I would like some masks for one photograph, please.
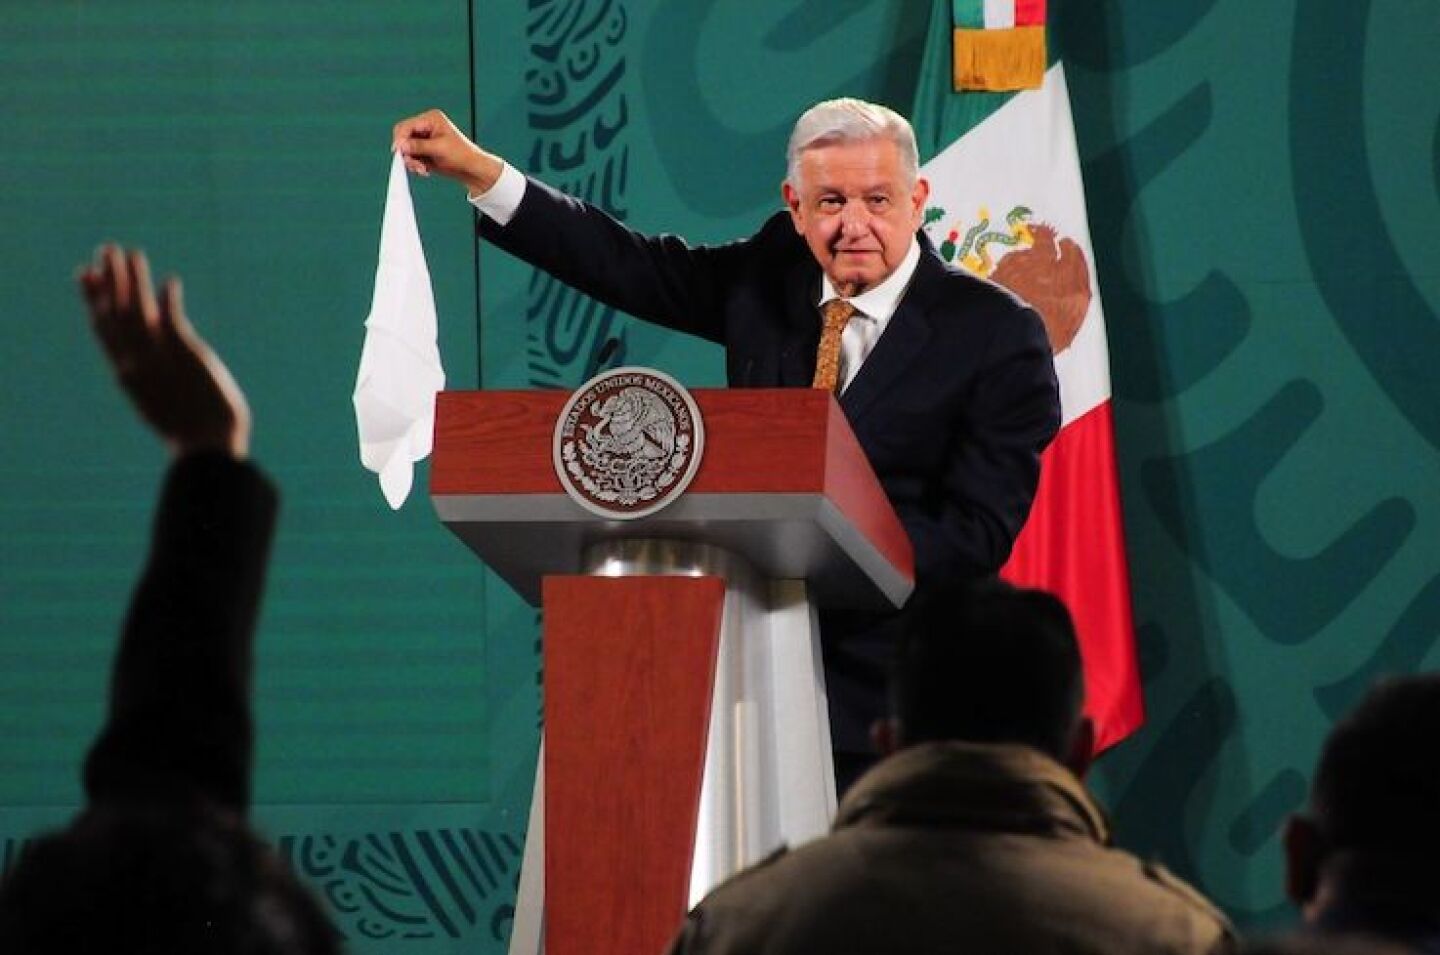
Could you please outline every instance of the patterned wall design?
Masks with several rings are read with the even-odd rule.
[[[328,834],[286,835],[275,841],[282,856],[323,894],[342,934],[348,938],[401,943],[420,940],[481,938],[497,943],[507,938],[514,913],[515,888],[522,846],[512,835],[467,829],[441,829],[369,834],[343,839]]]
[[[1278,831],[1285,814],[1301,805],[1321,737],[1378,675],[1435,667],[1440,629],[1440,459],[1433,422],[1440,392],[1423,367],[1440,354],[1434,135],[1440,110],[1435,67],[1420,56],[1440,26],[1423,4],[1288,3],[1259,11],[1213,1],[1168,9],[1067,4],[1058,30],[1071,73],[1103,293],[1111,316],[1117,416],[1150,714],[1148,729],[1101,768],[1123,840],[1196,878],[1241,923],[1260,924],[1289,918],[1281,887]]]
[[[623,0],[544,0],[530,4],[526,29],[528,60],[526,71],[528,125],[534,136],[525,171],[622,219],[627,217],[626,193],[629,168],[630,77],[627,73],[629,17]],[[526,313],[526,351],[532,387],[574,387],[604,367],[614,367],[625,360],[625,319],[609,308],[580,295],[545,274],[536,272],[530,280]]]
[[[132,236],[190,279],[189,303],[252,393],[260,458],[279,476],[287,503],[260,646],[259,817],[295,864],[326,893],[354,952],[503,952],[536,750],[536,615],[477,568],[420,501],[391,516],[355,460],[348,400],[373,268],[389,124],[430,104],[465,118],[472,71],[481,136],[519,165],[641,226],[714,242],[745,234],[775,208],[788,123],[811,100],[849,92],[908,109],[930,4],[892,0],[562,0],[424,8],[384,0],[307,5],[114,4],[15,0],[0,32],[0,101],[19,121],[0,126],[0,205],[17,243],[4,260],[3,430],[16,453],[0,465],[0,854],[8,865],[29,833],[63,818],[79,797],[73,771],[98,720],[115,621],[141,551],[159,457],[115,398],[78,322],[68,271],[101,235]],[[1431,0],[1177,0],[1169,3],[1053,2],[1055,39],[1067,63],[1112,350],[1115,411],[1149,723],[1101,762],[1092,781],[1114,813],[1121,842],[1193,878],[1243,925],[1285,920],[1276,827],[1303,798],[1321,736],[1376,675],[1440,664],[1440,353],[1440,25]],[[480,256],[486,386],[570,386],[605,360],[656,365],[693,386],[719,383],[715,350],[616,316],[486,250]],[[437,291],[452,387],[471,387],[473,293],[467,208],[450,186],[423,182],[414,191]]]
[[[498,945],[507,939],[514,914],[522,841],[512,834],[460,827],[340,834],[329,832],[283,833],[271,838],[281,857],[321,895],[338,931],[351,951],[365,951],[367,946],[404,945],[409,952],[459,942]],[[0,838],[0,876],[9,870],[24,853],[27,839],[20,837]]]

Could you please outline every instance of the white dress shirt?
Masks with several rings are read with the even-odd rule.
[[[490,189],[482,193],[467,195],[468,201],[480,212],[500,226],[506,226],[517,210],[523,198],[527,184],[526,177],[507,162],[502,161],[503,165],[502,172]]]
[[[918,265],[920,250],[919,240],[912,236],[909,247],[899,266],[880,284],[848,300],[857,311],[842,332],[838,391],[843,392],[853,381],[863,363],[872,351],[898,307]],[[817,307],[832,299],[839,297],[829,277],[823,274]]]

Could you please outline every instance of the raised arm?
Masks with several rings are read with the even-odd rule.
[[[276,493],[261,474],[247,463],[251,416],[242,393],[219,358],[195,332],[184,314],[179,281],[170,279],[156,298],[144,254],[106,245],[78,277],[95,333],[125,395],[175,455],[155,517],[151,553],[130,607],[113,671],[108,719],[86,760],[83,779],[91,802],[210,803],[242,813],[248,808],[253,734],[250,706],[251,647],[276,507]]]
[[[503,213],[486,210],[479,231],[489,242],[597,300],[641,319],[720,343],[725,337],[722,312],[724,283],[743,273],[756,254],[751,241],[717,246],[692,246],[675,235],[648,235],[632,229],[597,207],[534,180],[525,180],[512,170],[508,175],[525,184],[502,202]],[[437,173],[462,184],[473,200],[490,192],[506,169],[505,161],[472,142],[440,110],[429,110],[395,124],[392,144],[410,170],[422,175]],[[790,229],[786,237],[794,248],[804,251]],[[475,203],[484,208],[489,198]],[[495,195],[512,191],[497,188]]]

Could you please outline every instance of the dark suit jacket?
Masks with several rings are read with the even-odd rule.
[[[918,588],[931,589],[994,573],[1003,563],[1028,513],[1038,479],[1040,454],[1059,427],[1058,389],[1043,322],[1008,291],[945,265],[922,234],[921,260],[895,315],[839,402],[914,545]],[[531,179],[515,216],[503,228],[482,217],[479,230],[490,241],[604,303],[643,319],[725,345],[728,383],[742,387],[808,386],[812,380],[819,337],[820,269],[786,213],[775,214],[750,238],[721,246],[695,247],[674,236],[647,236],[630,230],[605,213]],[[837,751],[869,752],[868,725],[885,711],[885,671],[900,624],[898,616],[822,610],[821,626],[834,740]]]
[[[253,731],[251,712],[252,642],[277,507],[277,494],[256,468],[215,452],[182,457],[169,471],[155,518],[150,557],[131,603],[113,670],[108,718],[85,763],[84,780],[90,806],[115,804],[207,806],[243,815],[249,808]]]

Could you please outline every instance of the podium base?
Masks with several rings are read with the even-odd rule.
[[[824,834],[835,814],[834,772],[816,616],[803,581],[764,581],[738,556],[710,545],[667,541],[629,541],[599,544],[585,554],[584,566],[595,576],[625,578],[624,587],[675,576],[720,579],[725,587],[713,591],[718,602],[718,633],[713,633],[713,677],[687,887],[674,902],[674,919],[667,932],[678,930],[683,912],[723,880],[785,844],[796,845]],[[510,948],[511,955],[565,955],[579,936],[573,926],[561,935],[546,929],[546,879],[537,874],[546,855],[546,845],[545,787],[555,799],[556,776],[567,771],[553,748],[537,774]],[[627,615],[626,640],[634,644],[659,639],[689,642],[695,635],[678,632],[678,620],[662,614]],[[635,806],[619,807],[615,819],[591,811],[584,840],[602,844],[634,835],[601,830],[636,825]],[[637,944],[624,927],[593,925],[574,950],[595,953]],[[624,892],[637,896],[651,894],[639,873],[620,873],[614,879]],[[613,918],[634,920],[643,904],[615,900]],[[669,935],[652,945],[650,938],[624,951],[661,950]],[[665,631],[664,637],[635,632],[645,619]],[[550,654],[552,607],[547,599],[546,645]],[[547,672],[547,726],[551,726],[550,678]],[[592,789],[613,783],[603,778],[587,780]],[[695,622],[706,614],[678,614]],[[591,871],[590,882],[605,878],[604,873]],[[546,578],[558,582],[586,578]]]

